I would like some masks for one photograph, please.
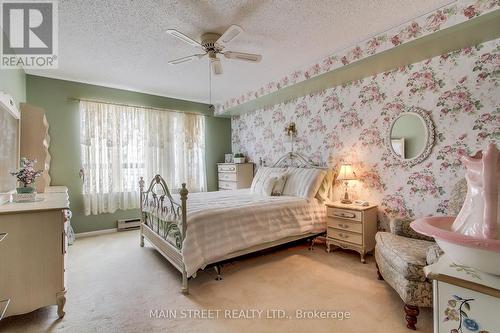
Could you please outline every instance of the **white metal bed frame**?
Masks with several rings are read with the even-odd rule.
[[[182,285],[181,290],[183,294],[189,294],[188,277],[183,259],[182,250],[182,245],[186,235],[187,225],[187,209],[188,191],[184,182],[180,191],[179,191],[181,203],[177,203],[172,197],[165,181],[160,175],[155,175],[146,191],[144,190],[145,182],[141,176],[139,183],[140,191],[141,225],[140,228],[140,246],[144,247],[144,237],[163,256],[182,274]],[[219,263],[227,260],[274,247],[301,239],[317,237],[321,233],[310,233],[288,237],[271,242],[265,243],[228,254],[209,263],[207,265],[213,265],[217,273],[217,280],[221,280]],[[313,163],[300,154],[292,151],[284,155],[275,162],[273,167],[298,167],[326,169]],[[155,209],[158,213],[169,214],[174,218],[160,230],[159,220],[155,232],[154,223],[149,223],[153,217],[149,212],[145,211],[146,206],[150,211]],[[171,244],[166,238],[171,235],[175,238],[177,247]],[[154,189],[159,186],[162,194],[158,194]],[[196,272],[192,277],[196,277]]]

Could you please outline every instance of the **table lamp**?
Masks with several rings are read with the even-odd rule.
[[[342,164],[337,179],[340,180],[345,181],[345,192],[344,197],[341,201],[341,203],[347,204],[351,204],[353,202],[349,199],[348,192],[348,181],[350,180],[354,180],[356,179],[356,175],[352,168],[351,164]]]

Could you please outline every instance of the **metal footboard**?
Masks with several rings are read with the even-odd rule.
[[[168,260],[182,273],[182,287],[181,291],[186,294],[189,292],[188,287],[188,279],[182,255],[182,245],[186,236],[187,224],[187,213],[186,204],[188,195],[188,191],[184,182],[180,191],[180,203],[176,202],[173,198],[164,179],[160,175],[156,175],[152,180],[147,190],[144,190],[145,182],[141,176],[139,183],[140,191],[141,225],[140,236],[140,246],[144,247],[144,237]]]

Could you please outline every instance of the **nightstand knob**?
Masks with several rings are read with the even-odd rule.
[[[345,239],[349,238],[349,235],[343,234],[344,233],[339,233],[339,235],[340,237]]]
[[[345,224],[339,224],[340,227],[346,229],[350,228],[349,227],[349,225]]]

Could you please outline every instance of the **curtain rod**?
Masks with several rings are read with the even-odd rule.
[[[135,105],[131,104],[119,103],[104,101],[79,98],[78,98],[71,97],[67,99],[71,101],[76,101],[80,102],[81,101],[97,103],[113,105],[129,107],[147,109],[169,112],[187,114],[202,116],[207,117],[211,117],[214,115],[208,114],[206,114],[199,112],[184,111],[168,109],[166,108],[162,108],[146,106]]]

